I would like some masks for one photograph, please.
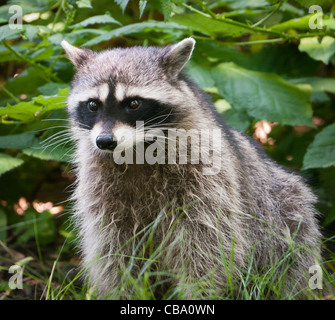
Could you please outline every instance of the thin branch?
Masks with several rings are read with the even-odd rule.
[[[273,11],[262,19],[253,25],[252,26],[253,28],[258,26],[267,20],[272,16],[279,11],[284,2],[285,1],[281,1]]]
[[[48,82],[54,81],[59,82],[63,82],[63,81],[49,71],[48,69],[41,65],[36,63],[35,62],[28,59],[24,56],[18,52],[16,51],[3,40],[2,43],[6,48],[10,51],[20,60],[33,67],[39,71],[42,78],[46,80]]]
[[[4,92],[10,97],[17,103],[18,103],[22,102],[16,97],[7,89],[1,84],[0,83],[0,87],[3,91]]]
[[[270,35],[276,37],[275,43],[277,41],[289,41],[293,39],[298,39],[308,37],[319,36],[323,36],[329,34],[329,32],[308,33],[291,35],[280,32],[270,29],[254,26],[249,25],[244,23],[222,17],[214,16],[211,15],[198,10],[187,4],[183,3],[182,5],[186,8],[193,12],[195,12],[207,18],[211,18],[217,21],[230,25],[254,32],[257,32]],[[279,4],[275,11],[280,8]],[[271,14],[270,15],[264,18],[269,18]],[[246,41],[244,44],[248,44]],[[260,21],[265,21],[264,19]],[[274,14],[274,12],[271,13]]]

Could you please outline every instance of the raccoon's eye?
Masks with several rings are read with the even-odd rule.
[[[129,104],[129,108],[134,109],[136,109],[140,107],[141,105],[141,100],[133,99],[135,100],[132,100]]]
[[[99,107],[99,102],[95,100],[90,100],[87,102],[87,106],[90,112],[94,112],[98,111]]]

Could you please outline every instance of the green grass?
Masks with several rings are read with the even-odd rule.
[[[281,300],[297,299],[300,292],[284,290],[285,280],[292,263],[292,254],[297,250],[310,250],[306,248],[292,244],[279,259],[265,269],[256,271],[254,267],[255,257],[251,251],[247,266],[242,270],[237,270],[233,265],[234,251],[234,246],[228,258],[222,253],[220,261],[227,275],[227,281],[222,290],[216,290],[214,284],[215,270],[209,270],[205,276],[199,279],[193,279],[186,273],[186,268],[181,268],[179,275],[155,270],[155,265],[161,261],[168,249],[166,245],[169,238],[174,235],[173,230],[179,220],[175,221],[165,239],[155,248],[153,241],[156,229],[163,214],[162,212],[154,221],[128,241],[136,244],[126,266],[121,264],[120,269],[114,272],[118,272],[121,280],[118,286],[112,289],[106,298],[116,300],[123,299],[150,300],[161,299],[165,300],[178,299],[243,300],[266,300],[270,299]],[[85,268],[79,268],[79,262],[71,262],[69,257],[73,249],[72,238],[65,238],[64,242],[58,245],[56,249],[56,255],[40,245],[38,232],[35,224],[35,239],[29,243],[29,252],[35,252],[32,256],[26,256],[19,259],[20,253],[8,247],[1,241],[0,246],[0,275],[2,279],[0,289],[0,299],[4,299],[63,300],[92,300],[97,299],[97,293],[89,287],[85,278]],[[306,288],[303,292],[305,299],[328,299],[335,300],[335,281],[332,275],[335,274],[335,252],[330,249],[335,247],[335,236],[322,241],[324,257],[321,264],[323,276],[323,290],[309,290],[308,281],[313,274],[306,274]],[[23,269],[23,289],[10,290],[8,286],[8,269],[14,263],[20,265]],[[134,265],[139,259],[142,262],[140,272],[133,273]],[[119,259],[121,252],[114,252],[112,258]],[[140,253],[144,251],[150,253],[146,259]],[[157,289],[165,285],[164,292],[157,293]],[[180,237],[174,241],[184,241]],[[96,257],[102,259],[109,257]],[[185,266],[188,261],[183,261]]]

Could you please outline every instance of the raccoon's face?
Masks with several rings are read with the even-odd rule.
[[[61,42],[68,56],[75,66],[77,71],[71,86],[70,94],[68,100],[68,111],[72,122],[72,126],[80,131],[80,139],[89,139],[94,147],[101,150],[113,151],[118,143],[128,144],[132,148],[137,141],[136,129],[144,129],[177,127],[189,107],[188,101],[193,98],[193,92],[179,74],[189,59],[193,50],[195,41],[190,37],[174,45],[162,48],[150,47],[135,47],[123,49],[116,49],[99,52],[74,47],[65,41]]]

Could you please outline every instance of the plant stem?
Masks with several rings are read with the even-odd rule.
[[[58,9],[55,16],[54,20],[53,20],[51,29],[53,30],[54,27],[58,20],[62,9],[63,1],[64,0],[61,0],[59,4]]]
[[[256,27],[267,20],[276,13],[278,12],[282,5],[283,5],[284,1],[281,1],[273,11],[262,19],[253,25],[252,26],[253,28]]]
[[[50,70],[39,64],[38,64],[35,62],[28,59],[27,58],[16,51],[3,40],[2,43],[6,48],[10,51],[19,59],[29,65],[30,65],[39,71],[42,78],[46,80],[48,82],[56,81],[57,82],[61,82],[63,81],[56,76],[51,73],[50,74]]]
[[[189,10],[197,13],[208,18],[211,18],[217,21],[230,25],[254,32],[257,32],[277,37],[281,41],[285,41],[293,39],[298,39],[306,37],[321,36],[325,35],[330,34],[326,32],[320,33],[310,33],[291,35],[280,32],[270,29],[254,26],[249,25],[244,23],[222,17],[214,16],[210,15],[198,10],[187,4],[183,3],[182,5]],[[279,10],[279,4],[276,10]],[[262,19],[260,23],[266,20]],[[271,14],[266,17],[269,18]],[[274,12],[271,13],[274,14]]]
[[[0,83],[0,88],[9,96],[17,103],[18,103],[22,102],[16,97],[7,89],[1,84]]]
[[[258,32],[270,34],[277,36],[283,36],[283,34],[279,32],[263,28],[253,27],[244,23],[243,23],[229,19],[223,18],[213,17],[194,8],[184,3],[183,2],[183,6],[194,12],[198,13],[208,18],[213,18],[214,20],[238,27],[255,32]]]

